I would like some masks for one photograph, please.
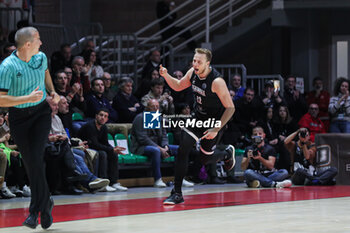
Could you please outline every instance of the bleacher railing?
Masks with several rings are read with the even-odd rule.
[[[103,67],[105,71],[111,73],[113,78],[117,78],[125,76],[134,77],[137,66],[135,59],[137,55],[137,40],[136,36],[132,33],[126,33],[124,34],[111,34],[102,36],[102,42],[99,48],[102,54],[101,58]]]
[[[206,32],[205,29],[207,17],[206,14],[206,4],[202,1],[191,10],[190,12],[179,18],[174,22],[161,30],[154,33],[154,27],[158,25],[160,21],[186,7],[188,9],[193,0],[187,0],[163,17],[152,22],[135,33],[136,36],[151,34],[147,37],[142,37],[142,41],[139,43],[148,43],[149,41],[153,41],[160,37],[162,33],[174,26],[182,27],[183,29],[160,43],[165,43],[174,42],[174,52],[178,51],[184,48],[188,42],[199,39],[204,37]],[[209,4],[211,10],[209,15],[210,25],[210,32],[226,24],[230,24],[234,18],[245,12],[262,1],[263,0],[251,0],[247,1],[237,0],[211,0]],[[181,34],[189,30],[195,32],[193,36],[184,42],[178,43],[175,42]],[[147,31],[153,31],[151,33]]]
[[[60,50],[60,44],[67,43],[71,44],[72,54],[79,54],[81,51],[84,44],[87,40],[92,39],[96,46],[96,50],[100,58],[102,56],[102,52],[99,48],[101,47],[103,30],[101,24],[97,23],[92,23],[80,24],[67,28],[62,25],[52,24],[44,24],[32,23],[31,25],[37,28],[40,34],[41,39],[43,42],[41,49],[47,56],[49,59],[53,52]]]
[[[231,78],[232,78],[234,74],[240,74],[241,76],[242,86],[245,86],[246,82],[247,72],[246,67],[242,64],[214,64],[213,67],[219,71],[223,76],[228,85]]]
[[[50,24],[40,24],[34,23],[31,25],[39,30],[41,40],[43,43],[41,46],[41,51],[42,51],[46,54],[49,59],[51,55],[52,55],[52,53],[58,50],[59,50],[61,44],[67,42],[68,42],[67,32],[64,26],[60,25]]]
[[[12,31],[17,29],[17,22],[21,20],[28,20],[29,18],[29,10],[25,10],[21,8],[0,8],[0,26],[1,26],[3,30],[7,31],[6,35]]]
[[[96,22],[97,23],[80,23],[80,24],[69,27],[67,27],[67,32],[69,40],[68,42],[71,43],[72,52],[73,54],[77,54],[81,52],[86,41],[91,40],[93,40],[96,46],[96,51],[101,58],[102,54],[102,51],[100,50],[103,40],[102,42],[103,32],[103,28],[101,24]]]

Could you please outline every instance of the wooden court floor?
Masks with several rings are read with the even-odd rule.
[[[54,223],[48,231],[53,232],[219,232],[223,231],[228,232],[350,232],[350,186],[294,186],[284,189],[267,188],[263,189],[255,189],[247,188],[245,184],[226,184],[224,185],[197,185],[193,188],[184,188],[185,203],[174,206],[163,206],[162,201],[169,193],[172,188],[159,189],[151,187],[141,188],[131,188],[126,192],[87,194],[80,196],[70,196],[66,195],[54,196],[55,206],[53,210]],[[21,225],[28,213],[29,198],[16,198],[8,200],[0,200],[0,232],[46,232],[39,226],[34,231]]]

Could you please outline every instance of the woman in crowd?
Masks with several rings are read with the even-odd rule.
[[[104,72],[102,67],[96,63],[96,52],[92,50],[86,50],[83,55],[85,62],[85,66],[87,70],[87,74],[89,77],[89,78],[90,83],[93,79],[98,78],[102,78]]]
[[[274,127],[276,131],[278,139],[278,144],[279,158],[275,166],[279,169],[286,169],[290,172],[290,160],[291,162],[290,156],[288,152],[284,146],[284,141],[287,136],[294,132],[298,129],[298,126],[291,116],[287,107],[283,105],[279,107],[278,111],[278,115],[275,120],[274,123]]]
[[[349,81],[342,77],[336,80],[336,84],[334,90],[334,96],[330,98],[329,108],[329,112],[331,116],[331,122],[329,131],[332,133],[350,133],[350,109],[349,86]]]

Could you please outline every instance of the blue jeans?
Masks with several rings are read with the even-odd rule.
[[[259,180],[262,187],[274,187],[277,180],[278,181],[282,181],[288,177],[288,171],[285,169],[280,169],[272,173],[267,176],[265,176],[251,169],[247,169],[244,173],[244,175],[247,185],[254,180]]]
[[[332,133],[350,133],[350,123],[349,121],[341,120],[336,120],[331,122],[329,132]]]
[[[292,180],[293,184],[298,185],[304,185],[307,178],[311,182],[310,185],[332,185],[334,177],[338,174],[338,170],[334,167],[331,167],[323,171],[319,172],[318,172],[314,175],[309,174],[307,170],[302,168],[297,169],[294,173],[292,177]]]
[[[72,128],[73,132],[70,132],[71,136],[74,135],[76,135],[81,127],[87,123],[87,121],[73,121],[72,124]]]
[[[155,180],[157,180],[161,178],[160,164],[161,162],[161,152],[159,148],[155,146],[146,146],[144,149],[144,155],[145,155],[151,158],[153,175]],[[175,156],[177,155],[178,145],[168,145],[169,151],[170,149],[170,154]]]
[[[82,182],[81,182],[85,187],[88,186],[88,182],[89,183],[97,178],[88,168],[84,160],[83,153],[84,155],[84,152],[80,150],[76,149],[75,148],[73,152],[76,165],[76,169],[82,174],[87,174],[87,178]]]
[[[98,156],[96,160],[94,160],[93,167],[94,173],[97,177],[98,176],[99,168],[99,154],[96,155]],[[82,151],[82,150],[74,148],[73,150],[73,154],[74,153],[80,156],[85,160],[85,152]],[[91,148],[90,150],[92,150]]]

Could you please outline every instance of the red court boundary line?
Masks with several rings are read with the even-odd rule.
[[[143,214],[196,209],[231,206],[267,203],[308,200],[328,198],[350,197],[350,186],[306,186],[304,187],[297,187],[282,189],[260,189],[239,191],[189,195],[184,195],[185,203],[173,206],[163,206],[162,202],[165,198],[154,198],[134,199],[75,204],[60,205],[54,206],[53,213],[54,222],[61,222],[88,219],[108,217]],[[28,214],[28,208],[20,208],[16,209],[0,210],[0,228],[9,227],[21,226],[25,218]]]

